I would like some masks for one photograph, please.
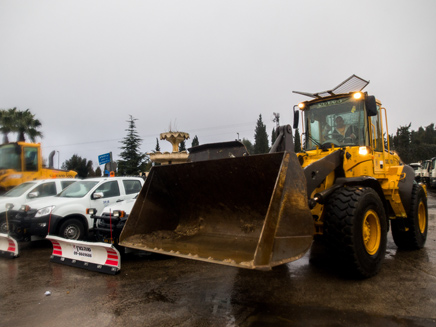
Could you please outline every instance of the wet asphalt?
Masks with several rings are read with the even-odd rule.
[[[123,258],[121,273],[113,276],[49,262],[52,246],[48,240],[20,243],[20,256],[15,259],[0,258],[0,326],[18,327],[23,326],[99,326],[329,326],[436,326],[436,192],[429,192],[429,232],[425,248],[418,251],[398,251],[389,234],[386,257],[381,272],[375,277],[364,280],[353,280],[327,255],[322,245],[315,242],[312,248],[302,259],[286,265],[279,266],[268,272],[247,270],[180,258],[151,254],[130,254]]]

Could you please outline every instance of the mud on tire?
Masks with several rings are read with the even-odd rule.
[[[383,204],[379,196],[372,188],[358,187],[343,187],[334,192],[327,201],[325,209],[324,231],[324,235],[327,245],[332,252],[354,277],[363,278],[368,278],[378,273],[380,269],[385,256],[387,240],[387,222]]]
[[[428,214],[427,199],[423,187],[418,184],[414,184],[412,190],[410,210],[405,221],[395,220],[391,220],[392,234],[394,241],[398,248],[402,249],[411,250],[421,249],[425,245],[428,229]],[[406,230],[403,229],[405,224]]]

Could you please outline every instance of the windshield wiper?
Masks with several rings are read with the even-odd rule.
[[[306,132],[305,135],[306,133],[306,137],[310,138],[308,139],[310,140],[317,145],[320,149],[322,145],[322,144],[312,137],[310,133]]]

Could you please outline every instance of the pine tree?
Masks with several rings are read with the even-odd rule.
[[[183,140],[179,145],[179,152],[186,151],[186,147],[185,140]]]
[[[253,154],[254,152],[254,148],[252,143],[248,140],[244,138],[243,138],[241,142],[243,143],[247,150],[249,154]]]
[[[301,142],[299,130],[298,128],[295,129],[294,146],[294,150],[296,153],[301,151]]]
[[[160,152],[160,147],[159,142],[157,137],[156,140],[155,152]]]
[[[79,178],[86,178],[94,175],[94,172],[92,168],[93,164],[92,161],[87,161],[87,159],[81,157],[76,154],[74,154],[70,159],[65,161],[62,165],[62,169],[67,170],[73,170],[77,172]]]
[[[268,136],[266,130],[266,125],[263,123],[261,114],[260,114],[256,125],[254,139],[255,139],[254,148],[254,154],[259,154],[266,153],[269,151],[268,140]]]
[[[127,136],[121,141],[119,142],[123,144],[123,146],[119,148],[123,150],[119,156],[123,159],[118,161],[118,175],[136,175],[143,170],[146,164],[146,154],[141,153],[139,149],[142,141],[137,132],[135,122],[138,119],[134,119],[132,115],[130,115],[130,120],[128,120],[129,126],[127,130]]]
[[[271,146],[273,146],[275,141],[277,137],[276,135],[276,131],[274,127],[272,130],[271,137]]]
[[[95,171],[95,175],[96,177],[100,177],[102,176],[102,172],[100,167],[98,166]]]
[[[191,144],[191,147],[197,146],[199,145],[199,141],[197,135],[195,135],[195,138],[194,136],[193,140]]]

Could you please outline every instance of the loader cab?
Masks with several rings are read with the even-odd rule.
[[[39,149],[40,149],[39,144],[34,144],[19,142],[15,143],[11,143],[0,145],[0,169],[5,170],[9,169],[13,170],[17,172],[36,172],[41,169],[42,164],[41,163]]]
[[[369,139],[366,132],[368,122],[366,113],[365,98],[362,93],[358,92],[357,93],[325,98],[309,101],[299,107],[304,111],[305,117],[304,127],[305,133],[305,138],[304,142],[306,151],[321,149],[326,150],[333,147],[360,146],[364,146],[369,145]]]
[[[42,167],[40,148],[40,144],[20,142],[10,143],[0,145],[0,194],[19,184],[25,181],[40,178],[40,175]]]

